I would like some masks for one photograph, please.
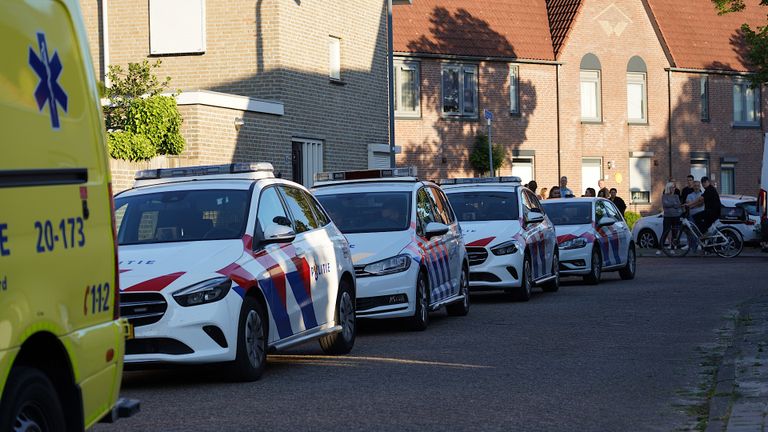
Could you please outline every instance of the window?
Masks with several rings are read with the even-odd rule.
[[[319,227],[320,225],[311,209],[310,205],[305,198],[302,190],[291,187],[279,186],[283,193],[283,197],[294,219],[294,229],[297,234],[314,229]]]
[[[476,66],[466,65],[444,65],[442,71],[442,113],[446,116],[452,116],[477,117],[477,81],[476,74],[477,70]]]
[[[710,120],[709,105],[709,82],[708,77],[709,76],[705,75],[700,78],[700,111],[701,121],[707,122]]]
[[[305,199],[308,203],[314,214],[317,220],[319,226],[324,226],[331,222],[329,218],[322,207],[312,195],[305,191],[301,191]]]
[[[430,198],[429,197],[425,188],[420,188],[417,194],[417,203],[416,212],[419,225],[419,229],[421,233],[424,233],[427,225],[432,222],[436,221]]]
[[[510,114],[520,114],[520,105],[519,72],[519,67],[513,64],[510,68]]]
[[[587,188],[591,187],[597,190],[599,181],[603,179],[602,164],[602,158],[582,158],[582,164],[581,191],[575,191],[573,195],[579,196],[585,193]]]
[[[481,221],[504,220],[517,220],[519,216],[518,197],[516,191],[502,192],[456,192],[448,195],[451,204],[455,211],[459,221]]]
[[[452,222],[452,217],[450,213],[450,208],[445,201],[441,199],[439,190],[435,188],[430,187],[428,191],[435,213],[437,221],[449,226]]]
[[[721,163],[720,176],[720,194],[735,194],[735,165],[731,163]]]
[[[409,229],[410,219],[410,206],[412,196],[411,192],[391,191],[393,192],[365,192],[341,194],[321,195],[318,198],[330,215],[337,227],[345,234],[403,231]]]
[[[150,55],[174,54],[204,53],[206,49],[205,0],[149,0],[149,17]]]
[[[291,222],[280,199],[276,187],[270,187],[262,191],[259,200],[257,215],[257,227],[256,231],[258,236],[262,239],[264,238],[264,231],[271,225],[276,224],[291,227]]]
[[[752,88],[749,82],[743,79],[738,79],[734,81],[733,90],[733,94],[734,126],[745,126],[750,127],[759,125],[760,110],[759,106],[760,100],[760,93],[758,88]]]
[[[641,57],[637,56],[633,56],[629,61],[627,67],[627,113],[628,123],[643,124],[647,124],[647,89],[646,91],[647,68],[645,63]]]
[[[595,55],[591,54],[586,54],[582,59],[580,67],[580,86],[581,118],[583,122],[601,122],[601,89],[600,76],[601,66],[599,61]]]
[[[630,199],[631,203],[640,204],[645,204],[650,203],[651,187],[651,157],[629,157],[630,171]]]
[[[341,41],[339,37],[329,36],[329,75],[332,80],[341,80]]]
[[[394,101],[395,107],[395,115],[402,117],[420,117],[420,93],[419,62],[395,62],[394,81],[395,97]]]
[[[516,176],[520,178],[523,184],[526,184],[531,181],[534,177],[534,169],[533,158],[513,158],[512,161],[511,175]]]
[[[695,180],[699,180],[703,177],[709,175],[709,159],[691,159],[690,163],[691,165],[690,174],[693,175]]]

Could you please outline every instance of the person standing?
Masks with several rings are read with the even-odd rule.
[[[682,203],[686,203],[688,200],[687,201],[687,196],[691,193],[695,191],[695,180],[693,175],[689,174],[687,177],[687,184],[682,190],[680,195],[680,199]]]
[[[543,200],[547,198],[547,194],[548,188],[544,187],[542,189],[541,187],[540,193],[536,196],[540,199],[538,200]]]
[[[621,198],[617,196],[617,189],[612,187],[609,191],[609,200],[615,205],[624,218],[624,214],[627,207],[625,201]]]
[[[570,198],[574,197],[573,191],[567,187],[568,182],[568,178],[566,176],[562,176],[560,180],[560,185],[559,190],[561,197],[566,198]]]
[[[559,186],[554,186],[550,189],[548,198],[551,199],[557,198],[561,198],[561,192]]]
[[[692,203],[702,196],[701,187],[701,183],[698,181],[693,181],[691,191],[687,193],[685,206],[688,210],[688,219],[699,227],[701,224],[700,219],[704,209],[703,205],[691,206]],[[694,238],[692,242],[692,251],[696,252],[698,248],[698,243]],[[682,191],[685,192],[686,188]]]
[[[597,196],[600,197],[605,198],[609,198],[609,193],[610,193],[609,189],[605,186],[605,181],[601,178],[598,182],[598,189]]]
[[[701,185],[704,189],[702,196],[685,204],[689,207],[694,207],[703,204],[704,210],[700,219],[701,225],[697,225],[705,238],[713,233],[714,229],[714,223],[720,218],[721,208],[721,203],[719,195],[716,189],[707,176],[701,177]]]
[[[538,188],[537,182],[535,180],[531,180],[526,186],[528,189],[534,193],[536,193],[536,192]]]
[[[680,218],[683,212],[682,206],[679,199],[679,195],[675,194],[676,187],[674,182],[671,181],[666,184],[662,198],[663,214],[663,229],[661,238],[659,242],[659,247],[662,248],[666,238],[670,230],[674,232],[680,228]]]
[[[595,197],[596,195],[595,191],[594,189],[590,187],[585,190],[585,194],[581,196],[586,197]]]

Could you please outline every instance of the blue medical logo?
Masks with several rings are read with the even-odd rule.
[[[40,112],[48,102],[52,128],[59,129],[60,125],[58,110],[59,105],[66,113],[68,108],[68,98],[66,93],[57,81],[62,71],[63,66],[59,58],[58,52],[54,51],[53,56],[49,58],[47,42],[44,33],[39,32],[37,35],[40,57],[30,45],[29,50],[29,66],[33,69],[40,79],[34,94]]]

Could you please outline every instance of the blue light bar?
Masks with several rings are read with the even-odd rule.
[[[491,177],[469,178],[463,178],[441,179],[436,182],[441,185],[451,185],[474,184],[506,183],[510,183],[521,184],[521,180],[520,177],[514,176],[504,176],[500,177]]]
[[[323,172],[315,174],[315,182],[342,181],[349,180],[377,179],[407,177],[417,177],[417,167],[403,167],[405,168],[383,169],[361,170],[349,171]]]
[[[138,171],[135,176],[135,180],[141,180],[201,176],[261,172],[273,173],[274,169],[271,163],[261,162],[259,163],[237,163],[218,165],[195,166],[174,168],[153,169]]]

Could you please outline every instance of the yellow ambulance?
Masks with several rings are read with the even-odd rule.
[[[0,167],[0,398],[0,432],[15,430],[70,431],[88,428],[101,419],[113,420],[138,410],[137,401],[118,400],[127,330],[119,319],[117,266],[109,168],[104,144],[105,136],[96,85],[78,0],[1,0],[0,5]]]

